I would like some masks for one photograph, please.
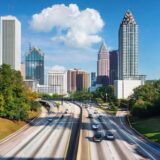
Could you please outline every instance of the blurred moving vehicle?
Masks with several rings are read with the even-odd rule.
[[[103,132],[102,131],[97,131],[94,135],[93,137],[93,141],[96,142],[101,142],[103,139]]]
[[[94,114],[98,114],[98,111],[96,110],[94,110]]]
[[[67,114],[69,112],[67,108],[64,113]]]
[[[93,118],[93,115],[90,113],[89,112],[88,118]]]
[[[105,136],[106,139],[109,140],[114,140],[115,139],[114,134],[110,131],[106,131]]]
[[[53,118],[49,117],[48,120],[50,122],[52,122]]]
[[[93,123],[92,125],[92,129],[97,130],[99,128],[99,124],[97,123]]]

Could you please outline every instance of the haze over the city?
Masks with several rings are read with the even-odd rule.
[[[28,2],[24,0],[20,1],[16,0],[12,1],[10,0],[0,1],[0,15],[11,15],[15,16],[20,20],[22,27],[22,60],[24,60],[24,56],[28,49],[30,44],[39,47],[45,54],[45,70],[55,65],[61,65],[67,68],[79,67],[88,70],[89,72],[96,71],[96,64],[98,51],[101,43],[104,40],[111,50],[114,49],[118,49],[118,29],[121,21],[127,9],[131,10],[137,23],[139,26],[139,73],[147,75],[147,79],[160,79],[159,69],[159,61],[160,57],[159,52],[160,48],[159,44],[160,38],[160,33],[158,30],[160,27],[160,23],[158,20],[160,13],[159,7],[160,3],[158,0],[148,1],[143,0],[141,1],[126,0],[122,2],[118,0],[114,1],[108,0],[103,0],[100,2],[97,0],[93,1],[89,0],[85,1],[68,1],[66,2],[58,0],[49,0],[45,1],[41,0],[36,0]]]

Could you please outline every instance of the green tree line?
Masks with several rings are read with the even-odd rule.
[[[142,86],[137,87],[139,88],[134,89],[134,94],[130,97],[129,104],[128,104],[132,115],[136,117],[143,118],[149,117],[156,116],[160,115],[160,80],[156,81],[150,81],[146,82],[146,84]]]
[[[31,89],[27,88],[24,83],[20,72],[13,69],[8,65],[7,64],[3,64],[0,68],[0,117],[17,120],[26,120],[28,117],[28,112],[31,110],[37,110],[40,106],[41,105],[37,102],[35,102],[33,101],[37,98],[37,94],[31,91]]]

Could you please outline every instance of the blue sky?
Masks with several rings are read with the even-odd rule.
[[[28,48],[30,41],[32,45],[34,45],[42,49],[45,53],[45,65],[47,69],[55,65],[63,65],[66,69],[76,67],[84,69],[90,72],[92,71],[96,71],[96,63],[98,50],[102,40],[104,40],[110,49],[118,49],[118,31],[119,25],[127,9],[131,10],[137,23],[139,26],[139,73],[147,75],[147,79],[160,79],[160,74],[159,70],[160,66],[160,19],[159,21],[160,13],[160,0],[83,0],[42,0],[0,0],[0,16],[9,15],[15,16],[22,22],[22,56],[24,60],[24,55]],[[50,19],[44,18],[44,13],[41,11],[45,9],[46,14],[52,15],[52,20],[55,13],[58,13],[58,17],[54,17],[54,22],[50,22]],[[75,9],[74,15],[71,19],[66,16],[70,10],[74,11]],[[86,38],[82,43],[77,37],[78,37]],[[75,24],[76,17],[80,17],[82,24],[77,20]],[[88,17],[93,15],[93,20],[88,21]],[[37,13],[39,17],[31,17]],[[65,10],[67,10],[65,14],[61,13]],[[74,32],[76,36],[72,39]],[[41,22],[39,22],[38,18],[41,18]],[[81,25],[81,30],[77,27]],[[76,16],[78,12],[80,16]],[[88,10],[87,8],[92,9],[94,10]]]

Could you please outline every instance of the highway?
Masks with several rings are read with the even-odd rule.
[[[48,111],[44,108],[42,109],[42,113],[40,117],[31,125],[33,126],[28,127],[23,130],[23,129],[12,136],[0,142],[0,160],[11,159],[64,159],[68,156],[69,152],[68,149],[70,145],[70,140],[74,145],[73,141],[75,136],[76,131],[76,127],[72,127],[80,122],[78,121],[80,114],[80,108],[70,103],[64,103],[59,112],[55,113],[52,113],[48,114]],[[52,121],[48,121],[50,120],[47,118],[52,118]]]
[[[18,131],[0,142],[0,160],[6,160],[10,159],[21,160],[32,159],[53,160],[51,159],[60,160],[65,159],[70,160],[74,159],[81,160],[149,160],[147,159],[156,160],[160,160],[160,147],[157,146],[143,138],[136,133],[127,125],[125,117],[127,111],[118,111],[116,115],[111,115],[104,113],[104,111],[96,107],[94,104],[87,108],[81,103],[77,103],[63,102],[63,106],[60,107],[59,111],[52,112],[48,112],[43,106],[42,110],[42,114],[33,122],[28,126],[24,127]],[[96,122],[99,126],[99,130],[103,132],[103,138],[101,142],[94,142],[93,137],[97,130],[93,130],[92,125]],[[106,140],[104,136],[107,130],[111,130],[115,137],[115,140]],[[93,115],[93,119],[88,117],[89,113]],[[50,103],[54,104],[54,101],[50,101]],[[96,110],[99,113],[95,113]]]
[[[78,159],[105,160],[143,160],[148,159],[159,160],[160,158],[160,147],[155,146],[153,143],[150,143],[141,137],[136,134],[133,130],[128,127],[126,123],[125,116],[126,112],[120,111],[117,114],[117,116],[109,115],[105,113],[101,110],[94,107],[89,107],[87,108],[83,107],[83,129],[82,129],[80,138],[81,142],[79,142],[79,148],[77,158]],[[100,127],[99,131],[100,130],[102,130],[104,136],[106,131],[107,130],[111,130],[115,137],[115,140],[106,140],[105,138],[100,142],[95,142],[93,141],[93,137],[96,131],[92,129],[92,125],[94,122],[98,123]],[[88,118],[89,113],[93,114],[93,118]],[[94,110],[98,110],[98,114],[94,114]],[[80,153],[82,152],[83,154]]]

